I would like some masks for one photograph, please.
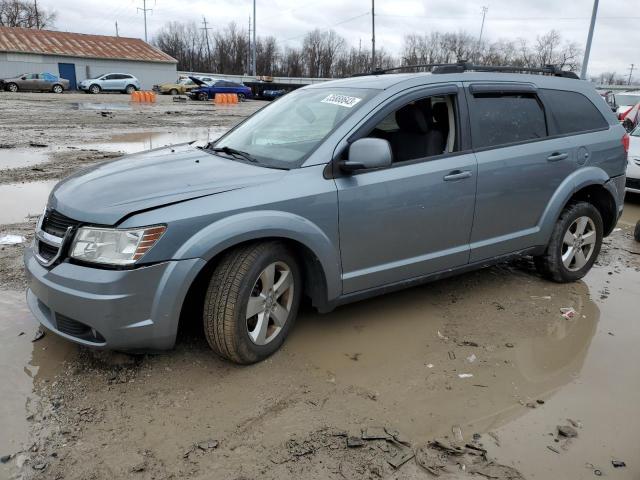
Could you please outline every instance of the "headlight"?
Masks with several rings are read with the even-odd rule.
[[[96,263],[118,265],[129,265],[134,263],[142,257],[161,238],[167,227],[162,225],[132,229],[116,229],[85,227],[79,229],[72,244],[70,256],[76,259]]]

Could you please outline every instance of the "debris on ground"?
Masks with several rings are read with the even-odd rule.
[[[364,446],[365,442],[362,438],[355,436],[349,436],[347,439],[347,447],[351,448],[355,448]]]
[[[475,347],[479,347],[479,345],[477,342],[469,341],[463,341],[456,344],[459,346],[466,346]]]
[[[215,449],[219,446],[219,441],[212,439],[207,440],[195,443],[188,448],[183,454],[183,458],[187,459],[192,454],[198,452],[208,452]]]
[[[565,319],[569,320],[573,318],[577,315],[577,312],[571,307],[564,307],[560,309],[562,315]]]
[[[472,354],[466,358],[469,363],[474,363],[477,358],[475,354]]]
[[[461,427],[459,425],[455,425],[453,426],[452,427],[452,431],[455,441],[461,444],[464,440]]]
[[[8,234],[0,236],[0,245],[13,245],[20,244],[25,242],[25,237],[21,235]]]
[[[36,342],[40,340],[45,336],[45,332],[43,328],[41,326],[36,332],[33,339],[32,338],[32,342]]]
[[[469,378],[473,377],[473,374],[467,373],[460,373],[462,374],[458,374],[458,377],[462,379],[465,378]]]
[[[510,348],[514,348],[514,344],[512,343],[507,342],[506,344],[505,342],[505,347]]]
[[[611,462],[613,467],[616,468],[622,468],[626,467],[626,463],[624,461],[618,460],[612,460]]]
[[[455,360],[456,358],[456,356],[454,352],[449,350],[448,355],[451,360]]]
[[[557,454],[560,454],[560,451],[554,447],[552,446],[547,445],[547,449],[548,449],[553,452]]]
[[[11,460],[12,456],[13,455],[5,455],[0,457],[0,463],[4,464]]]
[[[48,147],[48,145],[43,143],[31,142],[30,141],[29,146],[37,148],[44,148]]]
[[[576,429],[571,426],[563,425],[559,426],[557,426],[558,434],[566,438],[574,438],[578,436],[578,433]]]

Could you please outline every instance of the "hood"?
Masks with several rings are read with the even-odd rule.
[[[199,86],[202,86],[207,85],[206,83],[198,78],[193,76],[189,76],[189,80],[190,79],[196,84]]]
[[[282,177],[286,172],[243,163],[207,153],[190,145],[185,144],[126,156],[118,160],[106,162],[82,171],[60,182],[51,193],[48,206],[73,219],[94,224],[115,225],[124,217],[133,213],[191,199],[215,194],[276,180]]]

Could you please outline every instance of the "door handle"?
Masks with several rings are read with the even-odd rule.
[[[453,181],[468,178],[472,176],[472,172],[470,171],[455,170],[444,176],[443,179],[445,181]]]
[[[554,153],[547,157],[547,160],[551,162],[559,161],[568,158],[568,154],[566,153],[562,153],[554,152]]]

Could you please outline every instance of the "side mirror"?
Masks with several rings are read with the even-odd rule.
[[[26,76],[24,76],[20,78],[22,79],[20,80],[26,80],[27,79]]]
[[[368,169],[388,167],[392,164],[392,153],[390,143],[386,140],[378,138],[361,138],[352,143],[349,148],[348,156],[348,160],[341,161],[339,165],[342,170],[347,172],[351,172],[363,169]]]

